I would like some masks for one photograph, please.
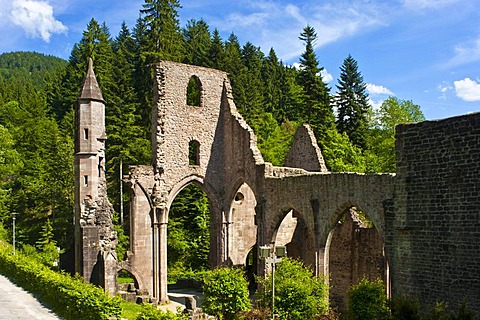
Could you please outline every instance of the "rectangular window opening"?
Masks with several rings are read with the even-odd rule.
[[[88,175],[85,175],[84,178],[84,186],[87,187],[88,187]]]
[[[84,139],[87,140],[88,140],[89,136],[88,128],[85,128],[84,131]]]

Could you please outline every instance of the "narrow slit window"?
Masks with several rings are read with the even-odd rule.
[[[199,78],[195,76],[192,76],[189,81],[188,83],[187,90],[187,105],[191,106],[195,106],[199,107],[201,104],[201,84]]]
[[[84,178],[84,186],[87,187],[88,187],[88,175],[85,175]]]
[[[88,128],[84,128],[84,139],[87,140],[89,139],[89,132]]]
[[[200,157],[199,152],[200,148],[200,144],[198,141],[194,140],[193,140],[189,142],[189,165],[196,166],[200,165]]]
[[[103,157],[99,157],[98,170],[98,177],[101,177],[102,176],[103,164],[103,159],[104,159]]]

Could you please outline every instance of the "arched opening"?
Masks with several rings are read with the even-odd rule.
[[[200,165],[200,144],[198,141],[194,140],[193,140],[189,142],[189,165],[193,166],[197,166]]]
[[[254,193],[248,184],[243,183],[236,192],[233,198],[229,212],[225,215],[223,223],[224,233],[224,250],[225,264],[234,265],[244,265],[248,254],[252,248],[256,245],[257,239],[257,227],[255,224],[255,211],[256,201]]]
[[[245,262],[245,272],[249,285],[248,284],[250,294],[253,295],[257,289],[257,285],[255,277],[256,273],[258,258],[256,247],[253,247],[248,253]]]
[[[168,274],[169,282],[174,282],[180,278],[188,277],[191,272],[206,270],[210,268],[210,206],[207,194],[196,183],[190,183],[177,194],[170,207],[169,214],[167,237],[168,267]]]
[[[303,218],[299,215],[297,211],[292,209],[285,215],[280,224],[273,239],[276,246],[286,246],[287,250],[287,256],[303,261],[307,265],[313,266],[315,262],[313,249],[314,247],[313,238]]]
[[[330,233],[328,238],[326,251],[327,255],[328,270],[330,286],[330,302],[332,306],[338,308],[339,312],[344,312],[348,310],[347,299],[347,292],[350,287],[365,278],[372,281],[380,278],[386,285],[387,292],[388,282],[388,267],[384,249],[384,242],[381,236],[368,216],[357,207],[351,206],[341,213],[340,218]]]
[[[134,275],[133,275],[128,271],[124,269],[120,269],[117,274],[117,291],[124,301],[131,302],[136,302],[136,297],[139,289],[139,285],[137,280]]]
[[[187,101],[187,105],[191,106],[195,106],[197,107],[201,106],[201,98],[202,86],[200,80],[197,76],[191,76],[188,83],[187,88],[187,95],[186,99]]]

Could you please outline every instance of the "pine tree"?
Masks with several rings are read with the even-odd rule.
[[[255,47],[252,43],[248,42],[242,47],[242,61],[244,66],[236,79],[236,85],[237,92],[234,97],[236,98],[235,102],[239,111],[250,125],[254,126],[255,121],[263,112],[263,108],[262,104],[263,98],[262,86],[261,69],[263,55],[259,47]]]
[[[301,65],[298,78],[299,83],[302,87],[303,91],[303,107],[300,113],[300,119],[310,124],[316,134],[317,138],[321,141],[325,138],[326,131],[334,127],[334,115],[331,107],[329,89],[323,81],[321,74],[323,67],[319,67],[319,63],[314,50],[314,44],[317,38],[317,35],[313,26],[307,25],[303,30],[299,38],[305,43],[305,52],[301,55],[300,62]]]
[[[348,171],[363,172],[365,169],[365,164],[360,149],[352,145],[348,138],[345,134],[338,133],[335,123],[335,119],[332,107],[330,103],[330,99],[329,89],[323,81],[321,74],[322,69],[319,65],[313,47],[317,35],[313,27],[307,25],[304,29],[299,38],[305,42],[306,48],[300,59],[301,65],[298,78],[298,81],[302,88],[303,107],[298,114],[298,118],[309,123],[313,129],[318,142],[324,154],[327,167],[332,171]]]
[[[366,149],[366,137],[368,126],[368,115],[370,107],[368,100],[368,95],[366,91],[366,85],[363,80],[362,76],[358,70],[358,65],[356,60],[350,54],[344,61],[340,69],[341,71],[337,87],[336,103],[338,111],[337,126],[339,132],[347,134],[351,142],[362,149]]]
[[[147,64],[163,60],[167,60],[181,62],[183,59],[184,51],[182,35],[180,30],[178,13],[177,9],[181,7],[178,0],[144,0],[143,9],[139,11],[144,15],[143,19],[146,27],[146,36],[148,40],[144,57]]]
[[[211,38],[208,25],[203,19],[197,21],[194,19],[187,21],[187,26],[183,31],[183,35],[185,42],[185,54],[184,63],[191,64],[201,66],[208,66],[209,60],[209,52],[211,44]]]
[[[150,158],[150,143],[148,139],[144,137],[144,130],[139,126],[140,108],[137,94],[135,90],[133,78],[135,67],[136,44],[125,23],[123,24],[120,32],[113,44],[115,57],[112,65],[113,69],[112,81],[116,84],[112,89],[111,100],[107,102],[106,113],[107,149],[106,148],[107,168],[107,180],[109,188],[109,195],[113,201],[115,208],[118,208],[119,200],[119,170],[120,160],[121,158],[126,171],[128,165],[145,164],[149,162]]]
[[[282,77],[284,76],[283,69],[284,71],[283,64],[279,61],[273,48],[271,48],[268,56],[263,60],[262,64],[261,75],[263,83],[263,107],[266,112],[271,112],[278,124],[283,121],[283,112],[280,112],[280,103],[283,99],[282,82]]]
[[[223,63],[225,51],[223,43],[219,33],[218,29],[214,29],[211,41],[210,49],[208,55],[208,57],[207,66],[213,68],[217,69],[224,70],[225,64]]]

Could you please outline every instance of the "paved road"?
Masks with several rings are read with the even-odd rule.
[[[13,284],[9,279],[1,275],[0,276],[0,320],[59,320],[59,318],[49,310],[43,306],[29,293]]]

